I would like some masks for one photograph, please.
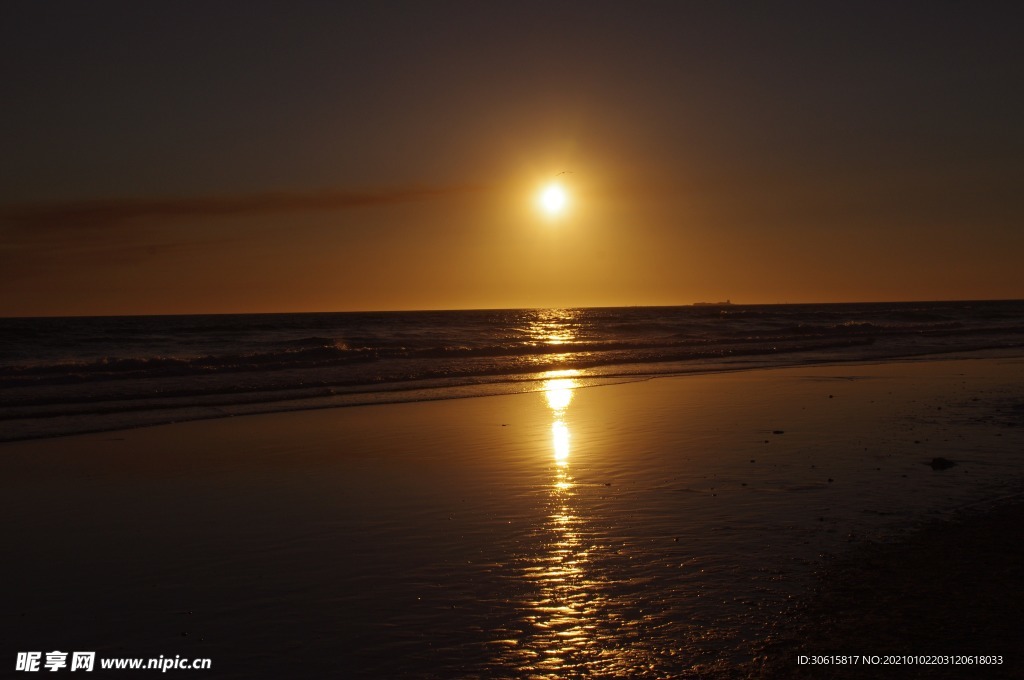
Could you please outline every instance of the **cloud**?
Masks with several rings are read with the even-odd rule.
[[[167,197],[117,198],[46,202],[0,206],[0,221],[23,229],[100,229],[134,223],[185,217],[198,218],[279,212],[303,212],[328,211],[434,200],[450,196],[483,191],[481,186],[464,185],[444,187],[405,187],[363,191],[341,190],[326,190],[310,192],[272,191],[238,195],[216,195],[185,197]]]

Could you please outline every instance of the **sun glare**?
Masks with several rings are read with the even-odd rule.
[[[550,184],[540,193],[540,204],[545,213],[551,216],[555,216],[563,212],[568,202],[568,198],[564,189],[559,184]]]

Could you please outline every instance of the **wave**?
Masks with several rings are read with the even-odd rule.
[[[328,364],[334,365],[352,362],[372,361],[378,358],[374,350],[353,350],[340,346],[322,346],[228,355],[189,357],[103,357],[93,361],[27,365],[0,367],[0,388],[43,382],[49,384],[70,383],[94,380],[110,380],[149,377],[194,375],[222,372],[262,371],[286,368],[313,367]]]
[[[264,410],[286,409],[309,400],[336,400],[341,395],[366,395],[361,403],[377,403],[383,393],[429,389],[437,396],[480,385],[501,392],[551,371],[573,369],[588,377],[655,375],[698,370],[887,358],[1024,345],[1024,303],[1008,303],[734,306],[727,309],[681,308],[631,308],[584,310],[519,310],[361,314],[318,314],[66,319],[0,319],[0,419],[16,438],[23,422],[34,421],[45,437],[60,431],[89,429],[90,414],[148,413],[146,423],[192,418],[200,404],[209,418],[223,412],[238,413],[240,404],[262,404]],[[44,428],[45,419],[80,418],[83,422]]]
[[[845,321],[829,325],[799,323],[767,333],[734,328],[719,332],[717,338],[709,335],[674,335],[631,340],[617,339],[553,342],[536,340],[485,344],[428,345],[419,347],[395,341],[383,342],[367,339],[350,343],[330,337],[309,336],[278,343],[268,350],[198,356],[104,357],[88,360],[27,363],[0,367],[0,388],[47,384],[52,385],[99,381],[323,368],[402,360],[437,360],[448,371],[460,371],[455,361],[487,358],[505,361],[508,369],[518,369],[520,359],[541,359],[547,356],[558,357],[558,362],[591,366],[612,363],[644,361],[653,362],[745,353],[753,354],[777,351],[802,351],[840,346],[845,342],[869,343],[883,337],[946,336],[1004,337],[1024,334],[1024,326],[988,327],[966,327],[960,322],[901,325],[888,325],[865,321]]]
[[[0,394],[0,406],[11,409],[10,413],[0,413],[0,420],[13,416],[24,417],[27,407],[53,406],[53,409],[33,410],[33,417],[61,414],[68,405],[77,404],[74,413],[104,413],[119,410],[141,410],[165,408],[169,400],[219,396],[225,397],[223,403],[269,402],[289,398],[285,393],[300,392],[305,398],[315,394],[333,394],[339,388],[351,394],[360,390],[404,389],[398,386],[433,381],[442,384],[465,384],[469,381],[489,383],[502,382],[514,376],[533,381],[536,376],[552,370],[609,368],[645,364],[644,375],[656,375],[663,372],[653,366],[732,358],[819,352],[823,350],[848,348],[873,344],[869,338],[833,342],[720,346],[669,350],[653,347],[646,351],[617,352],[610,355],[593,352],[575,352],[569,355],[553,354],[536,361],[440,362],[396,363],[387,368],[360,374],[297,371],[282,377],[264,373],[266,380],[242,383],[220,380],[205,382],[169,383],[178,387],[156,386],[168,375],[152,375],[150,381],[137,380],[132,383],[134,388],[107,393],[98,401],[96,391],[47,393],[30,397],[20,396],[11,403]],[[620,375],[615,371],[600,371],[593,375]],[[521,358],[531,358],[530,354],[520,354]],[[632,376],[638,371],[627,371]]]

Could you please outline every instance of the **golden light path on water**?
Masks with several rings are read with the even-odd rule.
[[[570,343],[577,338],[578,318],[581,313],[577,310],[539,310],[525,329],[532,345],[560,345]],[[554,371],[547,374],[551,379],[568,379],[553,377],[567,372]]]
[[[491,661],[495,668],[517,668],[514,677],[553,679],[584,676],[616,678],[650,677],[657,666],[657,656],[644,632],[657,634],[665,626],[646,612],[640,603],[657,595],[643,591],[646,569],[635,569],[621,536],[626,527],[619,526],[614,499],[592,482],[579,483],[573,470],[593,472],[597,453],[574,440],[571,410],[579,390],[592,382],[584,370],[564,369],[541,372],[541,402],[550,415],[550,432],[536,452],[536,464],[550,470],[544,486],[535,487],[544,520],[527,531],[528,540],[515,559],[519,594],[515,601],[515,620],[493,644],[501,651]],[[524,327],[531,344],[553,348],[564,344],[567,354],[547,355],[558,364],[568,358],[575,342],[581,341],[577,310],[539,310]]]
[[[571,472],[572,438],[567,414],[579,382],[580,370],[562,370],[545,372],[542,393],[552,418],[550,448],[547,455],[553,472],[547,494],[547,519],[540,533],[540,549],[526,560],[523,569],[523,579],[534,586],[531,597],[523,603],[526,637],[516,651],[518,665],[533,678],[560,678],[580,673],[596,672],[604,675],[617,666],[612,649],[602,649],[601,620],[608,618],[608,602],[599,579],[591,573],[590,552],[595,548],[590,531],[577,503],[576,482]]]
[[[587,646],[591,638],[588,634],[588,613],[595,604],[591,601],[585,570],[589,554],[577,531],[581,522],[573,507],[574,481],[570,473],[571,435],[565,418],[578,384],[574,378],[576,371],[554,371],[546,374],[543,395],[552,414],[551,449],[555,466],[550,492],[550,507],[546,529],[548,534],[545,551],[535,556],[534,564],[527,566],[525,575],[539,587],[530,618],[536,634],[532,642],[537,655],[533,664],[539,672],[556,674],[576,665],[577,657]]]
[[[570,450],[570,435],[568,427],[563,418],[565,412],[573,397],[573,390],[579,385],[571,378],[556,378],[546,380],[544,392],[548,404],[554,415],[555,419],[552,424],[552,443],[555,461],[558,466],[563,467],[567,466]]]

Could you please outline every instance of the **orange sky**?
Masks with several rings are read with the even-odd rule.
[[[518,5],[505,11],[455,3],[430,9],[420,5],[351,11],[311,4],[280,12],[260,2],[240,21],[225,8],[105,6],[92,14],[58,2],[43,8],[29,4],[5,8],[1,74],[11,87],[0,130],[6,153],[0,192],[0,316],[652,305],[728,299],[746,303],[944,299],[1024,298],[1021,100],[1021,59],[1012,32],[996,13],[867,4],[838,11],[811,4],[715,7],[668,5]],[[561,172],[572,202],[567,214],[552,220],[537,210],[536,192]]]

